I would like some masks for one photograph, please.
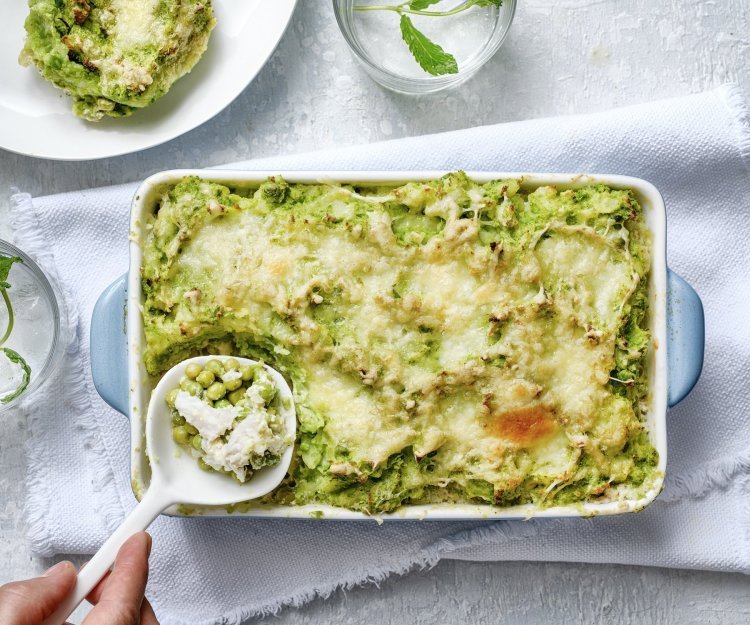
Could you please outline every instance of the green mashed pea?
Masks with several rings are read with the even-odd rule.
[[[180,380],[179,387],[171,390],[164,397],[170,410],[173,440],[197,460],[198,465],[204,470],[225,472],[242,483],[259,468],[276,464],[280,461],[282,450],[289,443],[282,437],[285,427],[283,419],[277,410],[277,405],[288,408],[286,404],[275,402],[277,388],[271,375],[261,365],[243,366],[235,358],[210,359],[203,365],[192,363],[186,367],[184,377]],[[256,436],[263,432],[268,439],[268,449],[258,454],[257,439],[231,440],[234,429],[252,414],[253,418],[249,423],[257,425]],[[230,418],[231,423],[225,423],[222,433],[213,440],[207,439],[198,428],[202,428],[218,414]],[[227,466],[222,466],[219,462],[220,456],[208,454],[226,445],[232,449],[225,457]],[[247,457],[245,464],[238,466],[229,464],[244,453]],[[185,406],[193,406],[193,417],[185,417],[179,410],[188,410],[185,414],[190,415],[190,409]],[[196,407],[194,398],[205,404],[205,408]],[[244,380],[242,373],[249,371],[248,380]],[[190,399],[186,399],[185,393],[191,395]],[[220,381],[222,375],[227,381]]]

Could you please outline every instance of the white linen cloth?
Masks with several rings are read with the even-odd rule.
[[[707,329],[706,361],[702,378],[690,397],[668,414],[669,454],[667,487],[657,501],[641,513],[608,518],[501,522],[335,522],[284,520],[161,518],[152,526],[154,548],[148,593],[164,625],[239,624],[244,618],[304,602],[337,589],[436,563],[440,558],[606,562],[750,572],[750,361],[750,253],[750,125],[743,93],[731,84],[712,92],[594,114],[505,124],[315,154],[272,158],[233,166],[250,169],[452,169],[629,174],[647,179],[659,188],[667,203],[669,264],[698,290],[705,305]],[[93,553],[133,505],[128,464],[129,434],[127,419],[106,406],[93,388],[89,369],[88,334],[93,305],[104,288],[127,270],[128,211],[134,184],[33,199],[21,192],[13,196],[12,219],[17,245],[40,258],[64,286],[76,335],[68,350],[64,377],[28,402],[28,497],[26,503],[30,540],[36,554]]]

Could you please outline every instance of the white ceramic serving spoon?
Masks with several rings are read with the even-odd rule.
[[[44,625],[63,625],[68,617],[110,569],[121,546],[132,535],[147,528],[164,510],[175,504],[222,506],[258,498],[273,490],[286,475],[292,458],[293,444],[287,448],[278,465],[258,470],[246,483],[241,484],[228,475],[202,470],[195,459],[173,442],[170,412],[165,400],[166,393],[178,386],[188,364],[195,363],[203,365],[210,359],[226,360],[227,356],[201,356],[184,361],[169,370],[160,381],[152,393],[146,421],[146,444],[152,472],[149,488],[143,499],[93,557],[79,574],[73,591],[55,613],[44,621]],[[296,416],[291,390],[281,374],[264,364],[276,383],[281,401],[278,406],[293,440],[296,436]],[[243,358],[235,358],[243,365],[254,365],[256,361]]]

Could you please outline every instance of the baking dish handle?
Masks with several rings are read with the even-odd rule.
[[[125,306],[127,299],[127,273],[116,280],[99,297],[94,308],[91,324],[90,336],[91,369],[95,388],[104,401],[122,414],[128,415],[128,380],[127,339],[125,329]]]
[[[672,271],[668,269],[667,318],[668,403],[671,408],[684,399],[691,391],[699,379],[702,369],[704,357],[705,327],[703,306],[698,294],[685,280]]]

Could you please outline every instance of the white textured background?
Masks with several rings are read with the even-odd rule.
[[[258,78],[232,106],[206,125],[164,146],[135,155],[87,163],[61,163],[35,160],[0,151],[0,236],[8,238],[6,189],[14,185],[37,195],[140,179],[162,168],[207,166],[250,158],[401,137],[526,118],[602,110],[616,106],[700,91],[734,79],[750,94],[750,0],[520,0],[516,20],[506,45],[480,73],[457,91],[418,99],[382,91],[357,67],[337,29],[328,0],[302,0],[285,39]],[[452,622],[527,624],[618,623],[638,625],[743,624],[750,622],[750,579],[744,576],[627,567],[522,563],[474,563],[445,561],[433,569],[346,593],[267,620],[274,623],[341,623],[396,624]],[[52,563],[31,557],[25,545],[22,516],[24,423],[12,414],[0,419],[0,582],[33,575]]]

